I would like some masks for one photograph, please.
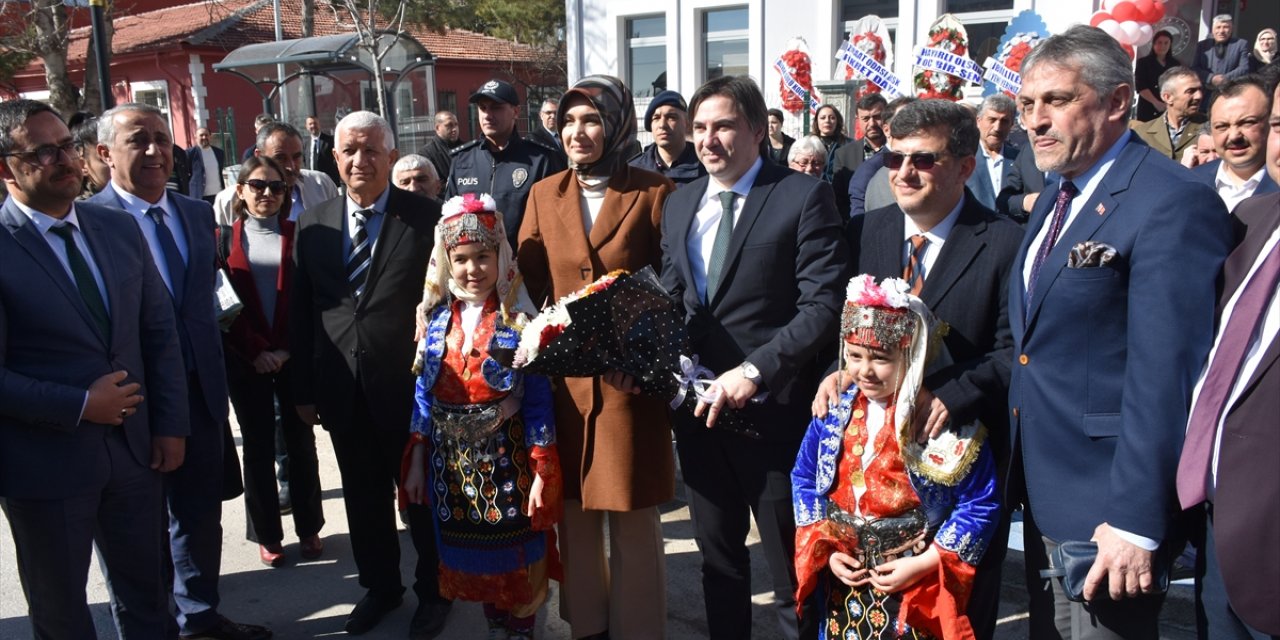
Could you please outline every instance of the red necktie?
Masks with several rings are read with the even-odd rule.
[[[1230,315],[1221,331],[1217,349],[1210,362],[1202,385],[1189,417],[1185,440],[1177,472],[1177,490],[1180,502],[1185,510],[1205,500],[1215,438],[1219,421],[1240,371],[1240,367],[1262,319],[1265,310],[1280,280],[1280,245],[1276,245],[1253,275],[1242,286],[1242,290]]]

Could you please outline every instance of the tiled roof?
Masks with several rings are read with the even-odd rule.
[[[274,18],[271,0],[216,0],[166,8],[132,15],[114,16],[113,55],[169,50],[179,43],[221,49],[229,51],[243,45],[275,40]],[[440,33],[414,27],[406,30],[437,58],[447,60],[504,61],[528,61],[535,58],[535,51],[528,46],[463,30],[450,30]],[[344,11],[318,6],[315,13],[314,35],[330,35],[353,32],[350,18]],[[281,0],[283,39],[301,38],[301,0]],[[73,30],[68,50],[70,61],[74,64],[84,61],[90,30],[86,27]]]

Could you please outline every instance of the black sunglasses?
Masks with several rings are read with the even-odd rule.
[[[285,182],[279,180],[269,181],[258,179],[251,179],[243,182],[242,184],[246,185],[257,194],[262,194],[265,190],[275,194],[282,194],[286,192],[287,186]]]
[[[78,157],[81,149],[81,143],[72,141],[59,145],[47,144],[30,151],[5,153],[0,155],[0,157],[16,157],[28,164],[45,167],[55,164],[64,153],[69,157]]]
[[[919,152],[908,154],[890,151],[886,153],[885,160],[885,165],[892,170],[899,170],[903,165],[905,160],[909,159],[911,166],[917,170],[930,170],[935,166],[939,158],[949,154],[946,152]]]

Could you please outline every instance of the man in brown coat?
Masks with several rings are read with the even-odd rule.
[[[1179,160],[1186,149],[1196,144],[1196,140],[1207,118],[1198,112],[1203,95],[1202,83],[1195,72],[1186,67],[1177,66],[1165,71],[1158,80],[1161,98],[1168,107],[1163,115],[1148,122],[1134,124],[1135,133],[1152,147],[1174,160]]]

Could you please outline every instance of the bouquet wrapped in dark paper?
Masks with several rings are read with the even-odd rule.
[[[683,318],[675,301],[664,288],[650,266],[635,272],[614,271],[546,308],[523,329],[515,361],[525,372],[554,377],[593,377],[615,370],[631,376],[644,393],[668,399],[673,409],[692,411],[699,399],[714,401],[713,374],[683,354],[689,353],[688,337]],[[758,438],[736,411],[726,410],[719,415],[716,427]]]
[[[522,333],[517,361],[527,372],[556,377],[590,377],[616,370],[630,375],[645,393],[669,398],[675,394],[677,384],[672,374],[679,369],[679,356],[688,350],[687,332],[675,302],[661,285],[651,266],[635,272],[616,271],[563,298],[531,320]]]

